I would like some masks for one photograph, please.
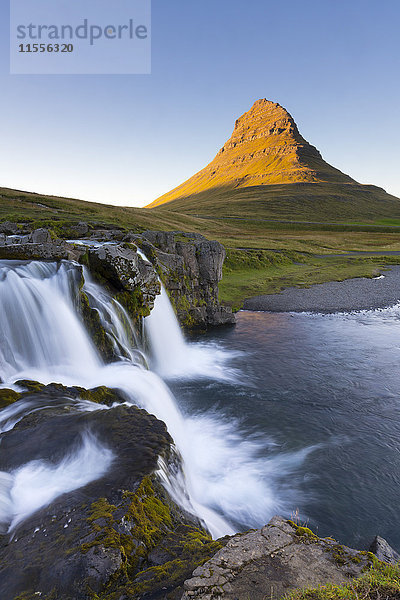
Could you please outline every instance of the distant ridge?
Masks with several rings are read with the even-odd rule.
[[[302,137],[292,116],[280,104],[261,98],[236,121],[233,134],[207,166],[177,187],[149,204],[147,208],[162,207],[170,210],[194,214],[221,214],[234,216],[254,209],[259,217],[260,207],[265,217],[322,218],[353,218],[362,217],[371,218],[376,215],[391,216],[394,210],[396,215],[400,215],[400,200],[388,194],[380,188],[360,184],[350,177],[324,161],[319,151]]]

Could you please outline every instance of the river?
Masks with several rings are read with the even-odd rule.
[[[324,537],[330,535],[351,546],[365,549],[378,533],[399,549],[400,533],[395,513],[400,489],[399,457],[400,333],[400,308],[349,314],[262,313],[240,312],[237,327],[220,329],[185,340],[180,331],[165,291],[157,298],[155,309],[145,321],[145,339],[139,341],[122,310],[84,269],[84,288],[121,355],[119,360],[107,366],[98,355],[80,319],[77,306],[77,294],[81,284],[80,266],[69,263],[56,264],[0,261],[0,281],[0,375],[6,388],[21,378],[89,387],[104,385],[120,389],[129,403],[137,404],[165,421],[182,458],[182,472],[178,473],[159,472],[173,497],[202,518],[215,537],[265,524],[273,514],[295,515]],[[84,439],[80,452],[57,465],[51,464],[52,456],[33,468],[28,458],[12,473],[0,473],[0,523],[6,531],[68,489],[74,489],[104,474],[118,453],[118,449],[103,449],[94,434]],[[42,408],[18,403],[0,411],[0,426],[5,433],[30,411]],[[87,403],[78,410],[99,410]],[[54,483],[49,494],[49,480]]]

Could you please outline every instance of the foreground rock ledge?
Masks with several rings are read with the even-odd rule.
[[[369,552],[362,552],[340,545],[332,538],[320,539],[306,527],[299,526],[276,515],[269,523],[260,530],[252,531],[234,536],[229,542],[208,561],[194,571],[191,579],[185,581],[182,600],[239,600],[250,598],[254,600],[279,600],[288,592],[295,588],[314,587],[328,583],[343,584],[360,575],[363,570],[371,564],[372,556]]]

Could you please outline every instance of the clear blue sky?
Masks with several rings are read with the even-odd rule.
[[[400,139],[400,0],[249,0],[240,2],[236,0],[153,0],[153,63],[151,75],[123,76],[9,76],[8,23],[8,5],[2,0],[0,27],[0,186],[126,205],[144,205],[181,182],[208,163],[230,135],[236,118],[249,108],[256,99],[264,97],[280,103],[292,113],[304,137],[319,148],[326,160],[363,183],[375,183],[400,197],[399,143]]]

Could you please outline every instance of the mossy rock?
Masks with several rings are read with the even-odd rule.
[[[16,386],[24,388],[25,391],[22,393],[32,393],[41,392],[46,386],[36,381],[30,380],[19,380],[16,382]]]
[[[91,504],[87,521],[90,525],[95,537],[88,543],[81,546],[80,551],[85,554],[95,547],[119,549],[122,558],[121,567],[108,581],[101,592],[91,592],[90,597],[97,600],[118,600],[122,597],[139,598],[144,594],[148,595],[167,594],[169,598],[180,598],[183,582],[189,577],[195,568],[205,562],[222,547],[223,543],[213,540],[207,532],[192,524],[183,522],[180,514],[173,502],[167,500],[165,492],[153,476],[145,476],[136,492],[124,492],[120,506],[113,505],[104,497]]]
[[[109,361],[115,358],[114,346],[110,338],[102,325],[98,311],[90,307],[90,304],[87,295],[81,290],[79,297],[80,303],[80,311],[88,332],[92,340],[103,358]]]
[[[78,388],[80,398],[84,400],[88,400],[98,404],[102,404],[107,406],[111,406],[115,403],[123,402],[119,394],[116,390],[111,389],[104,386],[100,386],[89,390],[82,388]]]
[[[13,390],[9,389],[0,389],[0,410],[7,407],[15,402],[20,399],[21,395]]]

